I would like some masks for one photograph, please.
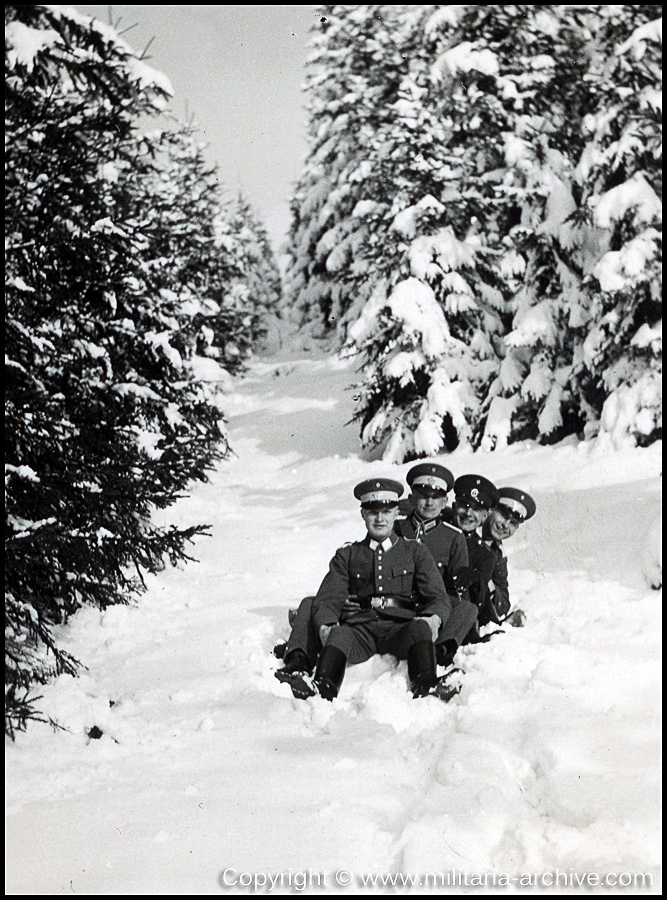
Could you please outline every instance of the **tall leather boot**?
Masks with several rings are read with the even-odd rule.
[[[437,683],[436,658],[436,652],[432,640],[419,640],[409,648],[407,657],[409,684],[414,698],[426,696]]]
[[[275,677],[281,682],[289,684],[294,697],[298,699],[305,699],[314,696],[316,692],[309,677],[312,670],[312,665],[304,652],[297,649],[288,653],[284,660],[285,665],[274,673]]]
[[[449,640],[435,644],[436,656],[437,664],[446,667],[452,665],[454,658],[458,649],[458,646],[455,640]]]
[[[331,701],[337,696],[343,681],[348,657],[338,648],[333,646],[325,645],[320,654],[314,677],[314,682],[318,689],[320,695],[325,699]]]

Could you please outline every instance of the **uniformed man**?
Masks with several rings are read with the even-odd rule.
[[[489,513],[482,527],[481,538],[494,555],[495,561],[485,609],[479,620],[480,626],[492,622],[499,624],[503,621],[520,628],[525,622],[525,613],[519,609],[510,612],[511,605],[509,594],[507,560],[503,548],[503,541],[515,534],[520,525],[532,517],[536,511],[536,504],[531,496],[520,489],[512,487],[503,487],[498,490],[499,499],[497,504]]]
[[[406,478],[411,490],[409,499],[399,502],[399,512],[403,503],[409,512],[408,518],[397,518],[393,529],[399,536],[423,543],[433,556],[452,604],[452,611],[448,620],[440,629],[436,644],[436,662],[446,667],[452,663],[457,649],[474,624],[478,608],[458,595],[457,574],[468,570],[468,554],[466,540],[461,529],[439,518],[447,499],[447,494],[454,484],[454,477],[448,469],[438,464],[422,463],[410,469]],[[284,660],[284,666],[275,673],[278,679],[289,684],[295,697],[301,699],[313,695],[314,691],[308,676],[312,674],[322,646],[313,617],[313,607],[315,598],[311,596],[303,599],[290,621],[291,629],[287,643],[277,645],[273,652]],[[343,619],[359,608],[357,602],[350,597],[343,608]]]
[[[454,477],[446,467],[433,463],[421,463],[412,467],[407,473],[406,480],[411,489],[409,500],[409,516],[397,520],[394,531],[401,536],[419,541],[428,548],[435,560],[452,603],[452,612],[448,620],[441,628],[436,643],[436,654],[438,663],[446,666],[450,665],[458,648],[474,624],[477,616],[477,607],[461,594],[465,591],[465,584],[460,584],[460,575],[469,569],[469,561],[466,539],[462,529],[440,517],[446,505],[448,493],[454,485]]]
[[[363,662],[377,653],[389,653],[400,659],[407,659],[410,687],[415,698],[431,693],[450,699],[437,690],[442,686],[437,678],[434,641],[443,622],[450,616],[451,604],[433,557],[423,545],[395,535],[393,529],[398,512],[398,501],[403,491],[402,485],[392,479],[378,478],[363,481],[354,488],[354,495],[360,502],[367,533],[364,539],[340,548],[335,555],[312,605],[312,620],[323,646],[312,682],[322,697],[331,701],[340,689],[347,664]]]
[[[469,571],[464,575],[460,575],[461,581],[465,577],[468,583],[467,592],[468,599],[477,607],[478,615],[482,614],[487,602],[488,588],[496,563],[496,557],[481,538],[481,529],[491,510],[498,504],[498,494],[496,486],[488,479],[480,475],[468,474],[457,478],[454,485],[455,498],[453,508],[443,510],[443,516],[446,521],[455,523],[465,534],[469,559]],[[476,621],[463,642],[468,643],[484,640],[478,633],[479,622]]]

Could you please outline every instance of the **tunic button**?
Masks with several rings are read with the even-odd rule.
[[[381,570],[382,570],[382,565],[378,565],[378,569]]]
[[[442,562],[438,562],[438,567],[442,568],[443,565]]]
[[[383,587],[381,586],[379,586],[378,590],[381,591],[383,590]]]

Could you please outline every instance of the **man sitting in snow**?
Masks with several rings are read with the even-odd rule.
[[[432,693],[446,700],[458,691],[437,677],[434,642],[443,623],[450,617],[451,603],[436,565],[429,551],[418,542],[399,537],[393,530],[398,513],[398,500],[403,492],[403,486],[389,478],[365,480],[355,487],[354,494],[361,502],[361,514],[366,524],[367,534],[364,539],[344,546],[337,551],[312,605],[312,622],[323,645],[311,687],[303,672],[294,672],[293,652],[285,655],[285,667],[275,674],[280,680],[289,682],[296,696],[314,695],[316,689],[324,699],[331,700],[338,694],[347,664],[361,663],[377,653],[389,653],[408,662],[408,675],[413,696],[420,697]],[[295,692],[290,669],[301,678],[301,695]]]
[[[488,597],[488,587],[492,577],[496,563],[495,555],[482,539],[480,531],[490,512],[497,504],[498,498],[497,488],[490,480],[475,474],[468,474],[459,477],[454,484],[455,497],[453,507],[444,509],[442,513],[443,520],[460,528],[465,535],[469,560],[469,570],[459,572],[459,582],[466,585],[466,596],[475,606],[478,617],[483,616]],[[474,643],[489,639],[480,636],[476,620],[465,638],[464,643]]]
[[[455,484],[453,474],[442,465],[431,463],[421,463],[414,466],[408,471],[406,479],[411,491],[406,507],[407,517],[398,519],[395,525],[395,532],[403,537],[421,542],[431,553],[441,574],[447,591],[452,601],[452,613],[440,630],[436,644],[436,655],[438,663],[445,666],[450,665],[458,648],[475,623],[478,611],[476,606],[463,595],[466,586],[460,575],[470,570],[466,538],[461,528],[441,518],[447,502],[447,494]]]
[[[453,508],[443,511],[443,516],[454,522],[465,532],[469,554],[470,568],[468,574],[460,573],[460,581],[467,580],[470,599],[478,609],[478,619],[463,643],[475,643],[489,640],[492,635],[481,636],[478,628],[492,622],[499,624],[503,621],[520,627],[525,620],[525,614],[519,609],[507,617],[510,608],[507,571],[507,560],[502,549],[502,541],[516,532],[519,524],[534,515],[537,506],[527,493],[510,487],[499,490],[489,480],[477,475],[463,475],[454,483],[455,501]]]
[[[498,503],[489,513],[482,527],[481,534],[482,539],[495,558],[495,563],[491,578],[485,609],[480,613],[479,624],[483,625],[492,622],[498,624],[505,622],[516,627],[521,627],[525,621],[525,614],[520,608],[510,612],[511,605],[509,594],[507,560],[503,549],[502,542],[516,533],[520,525],[532,517],[536,511],[536,504],[532,497],[522,490],[512,487],[503,487],[498,490]]]

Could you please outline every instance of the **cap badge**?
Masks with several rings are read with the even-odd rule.
[[[473,488],[470,493],[473,498],[477,498],[479,494],[479,492],[477,488]]]

